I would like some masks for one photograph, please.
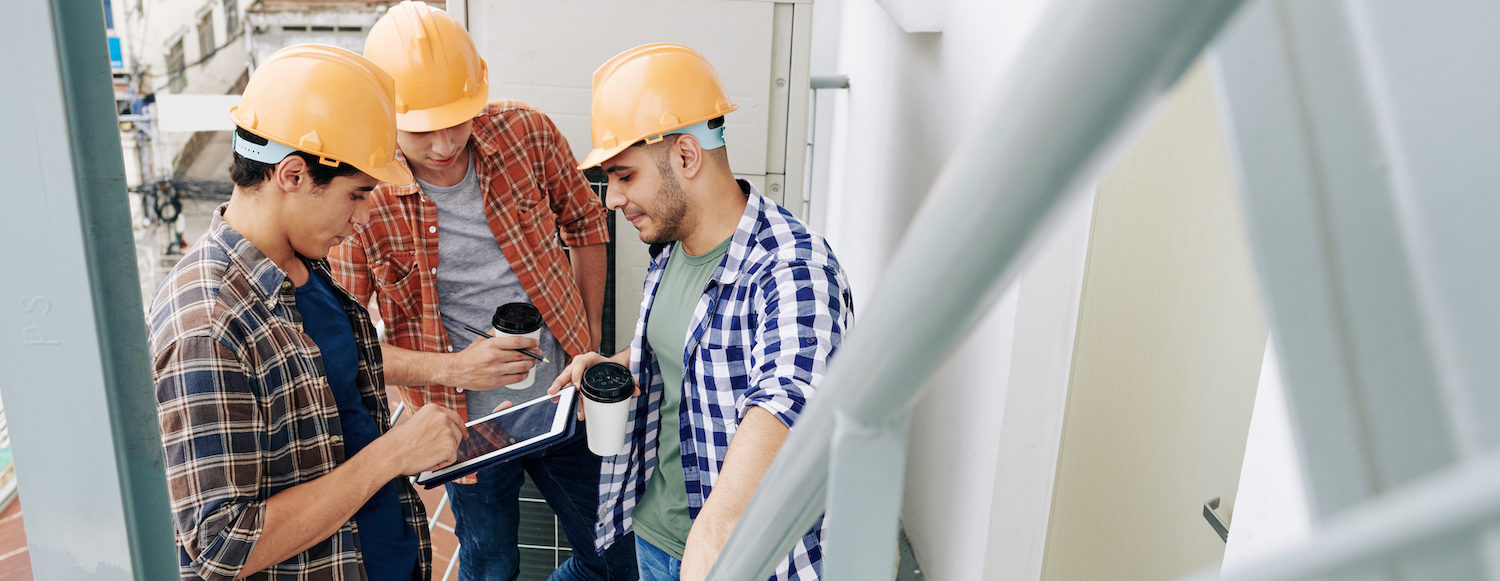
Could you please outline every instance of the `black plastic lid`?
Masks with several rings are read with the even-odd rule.
[[[614,362],[606,361],[591,365],[585,370],[581,390],[586,397],[599,403],[613,403],[627,400],[634,392],[634,383],[630,371],[624,366]]]
[[[522,302],[513,302],[498,307],[492,319],[492,324],[495,329],[508,334],[521,335],[535,331],[543,325],[541,314],[533,304]]]

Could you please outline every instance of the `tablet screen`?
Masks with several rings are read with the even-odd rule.
[[[466,436],[459,446],[457,459],[454,464],[439,470],[421,473],[417,481],[421,484],[451,476],[456,477],[478,469],[481,465],[524,453],[565,432],[576,388],[571,386],[559,391],[557,404],[551,401],[553,396],[546,395],[468,422]]]

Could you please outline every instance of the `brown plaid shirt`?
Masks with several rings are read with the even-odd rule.
[[[151,354],[181,579],[233,579],[240,571],[262,531],[266,500],[284,490],[326,475],[346,459],[337,405],[327,382],[318,346],[303,332],[292,285],[285,272],[222,220],[223,206],[216,210],[207,233],[173,270],[154,298],[149,318]],[[356,525],[351,519],[332,536],[288,560],[250,577],[263,580],[363,580]],[[383,390],[382,359],[369,313],[345,293],[343,303],[353,328],[359,355],[358,387],[378,426],[390,423]],[[422,504],[406,477],[396,479],[406,520],[416,529],[421,547],[421,580],[431,578],[431,545]],[[313,268],[328,275],[326,264],[317,262]]]
[[[581,296],[561,241],[569,246],[586,246],[608,242],[607,212],[582,177],[565,138],[546,115],[524,103],[503,100],[491,103],[487,111],[474,118],[471,144],[476,173],[484,192],[485,219],[518,279],[562,347],[571,356],[594,350]],[[374,293],[385,328],[386,341],[401,348],[428,352],[452,352],[438,307],[437,278],[438,259],[437,208],[414,183],[404,187],[381,183],[373,193],[370,223],[356,229],[356,235],[332,251],[328,261],[337,281],[365,304]],[[402,388],[405,398],[413,408],[429,402],[441,404],[467,417],[464,392],[449,386],[433,385]]]

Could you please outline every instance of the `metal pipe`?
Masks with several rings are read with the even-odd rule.
[[[826,507],[830,435],[835,406],[864,425],[879,425],[908,412],[929,377],[965,337],[1019,269],[1021,255],[1068,193],[1085,184],[1125,132],[1177,79],[1217,34],[1242,1],[1166,0],[1148,3],[1123,3],[1110,0],[1068,0],[1055,3],[1023,52],[1014,75],[938,177],[883,280],[920,282],[883,285],[835,358],[822,386],[786,442],[711,572],[711,580],[765,579]],[[828,553],[826,559],[861,558]],[[869,509],[897,511],[897,505]],[[909,316],[918,305],[923,317]]]
[[[1187,578],[1193,581],[1289,581],[1319,578],[1348,571],[1356,567],[1370,567],[1421,551],[1443,542],[1457,541],[1481,532],[1500,521],[1500,454],[1491,454],[1484,458],[1451,468],[1434,476],[1399,489],[1351,510],[1320,527],[1315,539],[1299,547],[1261,560],[1245,569],[1220,576],[1217,571],[1203,572]]]
[[[810,77],[810,89],[814,90],[827,89],[845,89],[849,88],[849,79],[847,75],[820,75]]]

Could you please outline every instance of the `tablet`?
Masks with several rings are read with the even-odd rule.
[[[431,488],[497,463],[512,459],[571,436],[575,428],[576,387],[570,386],[553,395],[546,395],[471,421],[466,424],[467,434],[459,446],[457,459],[453,464],[437,470],[422,472],[416,479],[417,484]],[[559,400],[555,403],[551,400],[555,397]]]

